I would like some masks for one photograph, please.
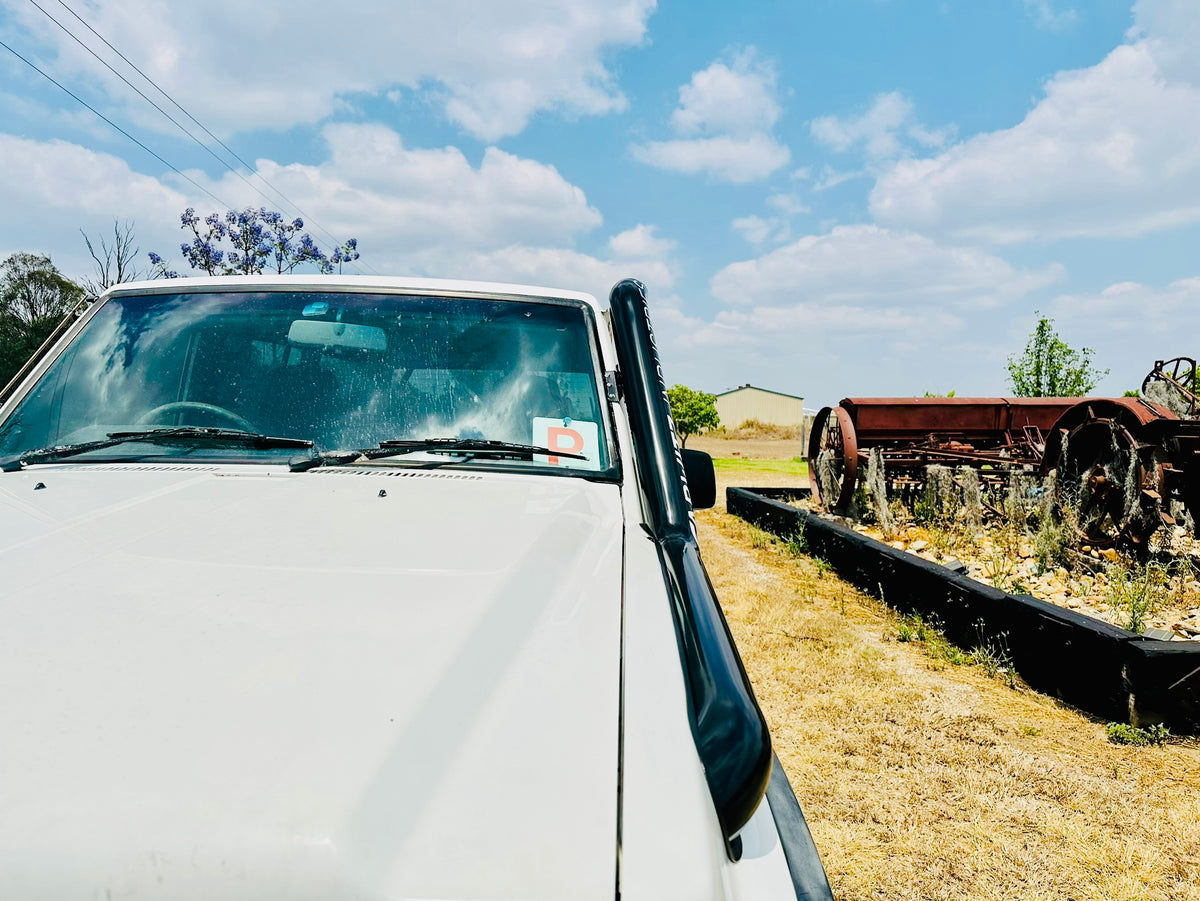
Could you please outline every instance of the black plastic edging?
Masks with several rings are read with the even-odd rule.
[[[726,505],[729,512],[784,539],[802,532],[810,553],[828,561],[841,577],[904,613],[919,613],[935,620],[948,639],[964,648],[987,646],[1007,650],[1019,675],[1031,686],[1103,718],[1143,725],[1163,722],[1177,733],[1200,733],[1200,643],[1152,640],[1028,595],[1011,595],[861,534],[841,524],[782,502],[809,493],[805,490],[727,488]]]

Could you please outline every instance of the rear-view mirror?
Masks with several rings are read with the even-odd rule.
[[[332,321],[303,319],[292,322],[288,334],[288,340],[291,344],[299,346],[316,346],[342,348],[374,352],[384,352],[387,348],[387,336],[382,328]]]

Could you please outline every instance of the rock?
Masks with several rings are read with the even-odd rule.
[[[1018,552],[1020,557],[1023,559],[1029,559],[1032,555],[1032,550],[1027,547],[1021,547]]]
[[[1091,553],[1094,549],[1089,545],[1083,545],[1081,549],[1083,553]]]
[[[1119,559],[1119,554],[1115,549],[1107,548],[1099,552],[1100,557],[1110,563],[1116,563]]]
[[[906,546],[905,542],[898,540],[890,542],[890,545],[892,548],[900,550],[905,550]]]
[[[929,542],[920,538],[910,543],[907,550],[919,552],[929,547]]]
[[[1088,553],[1094,559],[1101,559],[1100,554],[1096,549],[1090,549]]]
[[[1071,609],[1078,609],[1081,605],[1078,599],[1074,598],[1067,598],[1066,601],[1066,606]]]
[[[1068,571],[1063,567],[1058,567],[1054,572],[1055,577],[1061,580],[1064,580],[1068,578]]]

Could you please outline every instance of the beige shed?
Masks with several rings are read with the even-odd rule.
[[[756,420],[762,423],[788,427],[797,427],[804,424],[803,397],[792,395],[760,388],[747,384],[729,391],[716,395],[716,406],[722,427],[735,428],[748,420]]]

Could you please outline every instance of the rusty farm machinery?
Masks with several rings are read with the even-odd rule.
[[[1194,359],[1184,357],[1158,362],[1143,382],[1141,397],[1093,398],[849,398],[817,412],[807,453],[814,498],[824,508],[843,513],[850,507],[870,455],[877,450],[890,488],[920,485],[929,466],[971,467],[985,484],[1000,485],[1016,471],[1043,479],[1053,472],[1058,511],[1072,510],[1080,540],[1102,548],[1120,545],[1144,552],[1153,533],[1164,524],[1187,524],[1200,535],[1200,388]]]

